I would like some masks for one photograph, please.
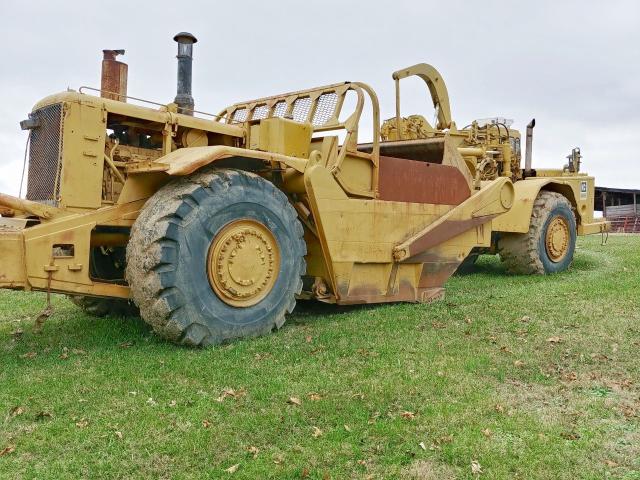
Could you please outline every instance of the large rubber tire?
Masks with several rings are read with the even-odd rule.
[[[576,222],[572,207],[567,198],[557,192],[541,191],[535,200],[528,232],[523,234],[502,234],[498,242],[498,248],[501,259],[504,263],[508,272],[515,274],[545,274],[561,272],[568,269],[573,259],[576,242]],[[569,232],[564,255],[555,262],[550,256],[545,243],[549,226],[558,217],[567,224]]]
[[[174,342],[190,346],[203,346],[222,343],[233,339],[266,334],[284,324],[286,314],[292,312],[302,288],[302,276],[305,272],[306,245],[303,239],[303,228],[286,196],[271,183],[252,173],[228,169],[212,169],[177,179],[158,190],[149,200],[133,226],[127,250],[127,277],[134,301],[140,309],[141,316],[160,335]],[[230,305],[216,294],[209,280],[208,269],[208,251],[217,236],[226,226],[239,219],[248,219],[266,226],[273,236],[281,254],[278,272],[273,288],[255,305],[238,307]]]
[[[136,306],[129,301],[115,298],[103,298],[75,295],[68,295],[69,300],[83,310],[87,314],[98,317],[103,317],[108,315],[123,316],[138,316],[139,312]]]

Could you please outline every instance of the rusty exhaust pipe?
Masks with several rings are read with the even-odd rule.
[[[526,136],[525,161],[524,177],[530,176],[532,169],[532,141],[533,129],[535,126],[535,118],[527,125]]]
[[[116,60],[116,56],[125,54],[125,50],[103,50],[103,54],[101,80],[101,97],[119,101],[126,102],[127,88],[128,68],[127,64]]]
[[[174,101],[179,107],[178,112],[184,114],[193,115],[194,105],[194,100],[192,96],[192,76],[193,44],[197,42],[196,37],[188,32],[180,32],[174,36],[174,41],[178,42],[178,52],[177,57],[178,61],[177,82],[177,94]]]

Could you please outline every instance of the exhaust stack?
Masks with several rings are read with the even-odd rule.
[[[525,159],[525,163],[524,176],[530,176],[532,169],[532,141],[533,129],[535,126],[535,119],[532,119],[530,123],[527,125],[526,136]]]
[[[122,62],[116,60],[116,56],[125,54],[125,50],[103,50],[103,54],[101,78],[101,97],[126,102],[128,69],[128,65]]]
[[[192,60],[193,44],[197,42],[196,37],[190,33],[186,32],[180,32],[174,36],[174,40],[178,43],[178,52],[177,57],[178,61],[177,82],[177,94],[174,101],[179,107],[178,112],[184,114],[193,115],[194,105],[194,100],[192,96]]]

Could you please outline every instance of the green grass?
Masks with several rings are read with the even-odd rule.
[[[471,462],[481,465],[481,478],[503,479],[522,478],[611,478],[640,479],[640,237],[612,236],[604,248],[597,237],[581,239],[571,271],[550,277],[506,276],[496,258],[481,258],[476,273],[450,279],[445,301],[427,305],[403,304],[348,308],[303,304],[277,334],[205,350],[191,350],[168,344],[154,336],[140,320],[87,317],[63,297],[55,297],[55,312],[39,335],[32,332],[33,318],[45,305],[44,293],[0,292],[0,449],[15,448],[0,457],[0,478],[411,478],[473,478]],[[290,396],[299,398],[302,405],[287,403]],[[239,463],[235,474],[224,470]],[[235,397],[222,392],[233,388]]]

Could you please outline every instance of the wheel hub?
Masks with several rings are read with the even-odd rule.
[[[558,263],[566,256],[571,236],[570,235],[570,228],[568,223],[565,218],[558,216],[551,220],[547,228],[545,241],[546,249],[549,258],[554,262]]]
[[[242,219],[227,224],[216,236],[210,245],[207,263],[209,283],[221,300],[230,305],[238,307],[248,307],[256,304],[265,297],[272,289],[277,279],[280,265],[280,252],[276,239],[268,228],[259,222],[248,219]]]

